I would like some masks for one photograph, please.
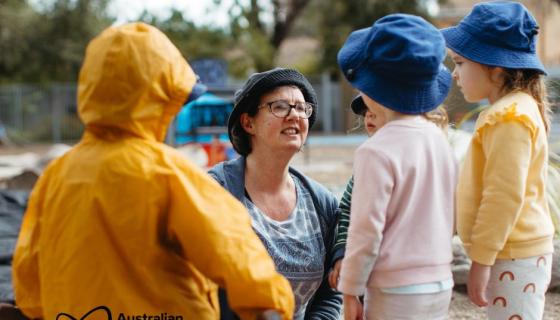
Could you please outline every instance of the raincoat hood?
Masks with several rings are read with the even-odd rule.
[[[152,140],[163,141],[169,122],[187,100],[196,81],[196,76],[183,56],[167,37],[155,27],[142,23],[132,23],[116,27],[110,27],[90,42],[87,48],[83,65],[80,72],[78,90],[78,110],[80,118],[88,131],[105,138],[113,136],[131,135]]]

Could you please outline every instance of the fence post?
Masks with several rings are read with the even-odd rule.
[[[52,138],[55,143],[61,143],[61,108],[60,104],[61,100],[59,96],[59,89],[57,85],[51,85],[51,91],[52,112],[51,116],[52,122]]]
[[[333,129],[332,109],[333,105],[332,96],[332,90],[330,78],[329,74],[326,72],[321,73],[321,84],[322,106],[321,104],[322,113],[323,133],[331,133]]]
[[[16,127],[20,134],[23,130],[23,118],[24,110],[22,100],[23,93],[22,95],[22,87],[21,85],[17,85],[16,87],[15,85],[15,109],[12,110],[13,114],[13,120],[14,127]]]

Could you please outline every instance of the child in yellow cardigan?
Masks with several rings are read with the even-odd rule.
[[[455,65],[453,75],[467,101],[472,102],[488,99],[492,106],[481,113],[476,123],[474,135],[461,172],[457,193],[457,230],[472,261],[468,284],[469,297],[477,306],[487,306],[488,319],[542,319],[545,295],[550,280],[553,248],[552,238],[554,230],[545,195],[548,153],[547,136],[550,126],[544,79],[545,71],[535,52],[538,27],[535,20],[522,4],[510,2],[479,3],[457,26],[442,30]]]

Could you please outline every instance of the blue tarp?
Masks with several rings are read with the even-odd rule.
[[[227,120],[233,108],[233,103],[229,101],[216,96],[210,93],[206,93],[196,100],[185,105],[181,111],[177,114],[175,122],[175,144],[183,144],[192,142],[205,143],[211,143],[213,136],[212,134],[202,134],[196,131],[201,127],[210,128],[215,128],[219,133],[219,140],[225,142],[229,141],[227,133]]]

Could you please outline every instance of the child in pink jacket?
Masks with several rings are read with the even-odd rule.
[[[352,192],[351,219],[345,256],[343,260],[338,288],[344,295],[344,319],[360,319],[363,315],[368,319],[446,319],[453,285],[451,269],[452,255],[451,243],[454,221],[454,192],[456,184],[457,166],[444,132],[427,118],[427,113],[437,108],[445,99],[451,84],[451,73],[442,65],[446,52],[444,39],[437,29],[420,17],[402,14],[393,14],[380,19],[372,27],[352,32],[337,56],[339,65],[352,86],[360,91],[365,104],[384,119],[385,124],[356,151],[354,163],[354,187]],[[356,296],[365,294],[364,309]]]

